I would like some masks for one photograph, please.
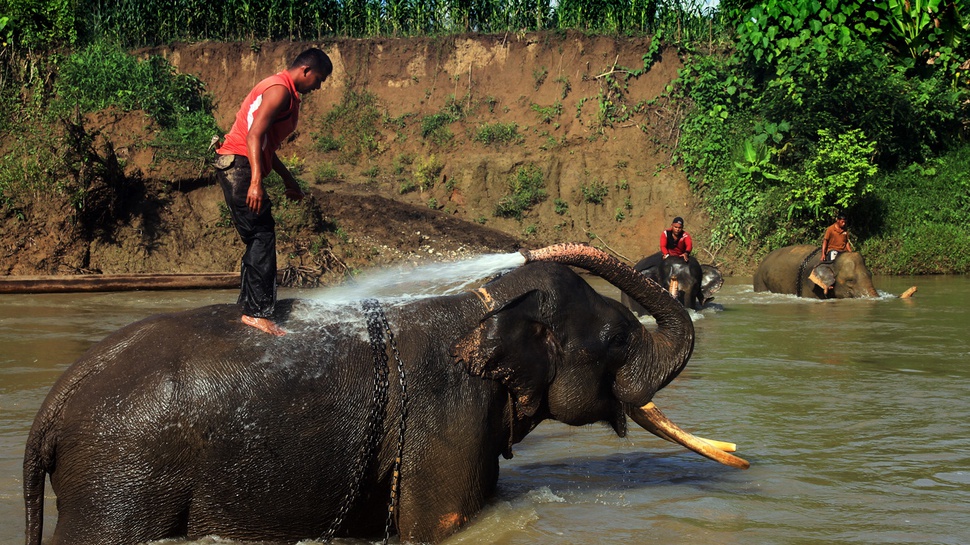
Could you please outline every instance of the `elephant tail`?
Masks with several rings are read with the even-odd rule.
[[[25,506],[26,525],[25,529],[26,545],[40,545],[43,533],[45,485],[48,470],[46,460],[50,459],[44,455],[45,432],[34,428],[28,438],[24,456],[23,473],[23,490]]]

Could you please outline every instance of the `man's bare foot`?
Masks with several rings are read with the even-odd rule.
[[[287,332],[272,321],[266,318],[259,318],[246,315],[243,315],[241,321],[245,324],[256,328],[267,333],[278,336],[283,336]]]

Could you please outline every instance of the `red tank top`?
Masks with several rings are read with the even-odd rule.
[[[225,138],[223,145],[216,152],[221,155],[233,154],[247,156],[246,139],[256,113],[261,105],[264,91],[275,85],[282,85],[288,89],[291,101],[288,110],[273,121],[268,130],[261,145],[262,173],[266,176],[272,169],[272,156],[279,148],[283,140],[295,130],[298,121],[299,107],[301,100],[290,75],[285,70],[259,82],[246,97],[237,113],[233,126]]]

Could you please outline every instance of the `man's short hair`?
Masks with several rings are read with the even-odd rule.
[[[311,48],[304,51],[297,56],[291,64],[290,68],[306,66],[325,76],[329,76],[333,70],[332,60],[321,50],[317,48]]]
[[[839,212],[836,216],[836,220],[840,220],[840,219],[844,220],[847,219],[845,213]]]

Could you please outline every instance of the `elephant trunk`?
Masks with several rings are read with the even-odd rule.
[[[630,407],[628,413],[634,421],[646,430],[663,439],[677,443],[701,455],[725,465],[741,469],[747,469],[750,464],[745,460],[727,453],[736,449],[733,444],[701,438],[681,429],[671,421],[651,402],[642,407]]]
[[[549,261],[579,267],[594,273],[614,285],[641,305],[657,320],[657,331],[643,333],[652,337],[652,342],[648,343],[648,352],[642,355],[642,363],[633,361],[623,366],[616,372],[615,393],[620,400],[641,407],[651,400],[655,392],[665,386],[679,374],[692,354],[694,343],[694,330],[692,322],[684,307],[671,297],[665,289],[643,275],[604,252],[584,244],[566,243],[535,250],[522,250],[527,262],[536,261]]]

